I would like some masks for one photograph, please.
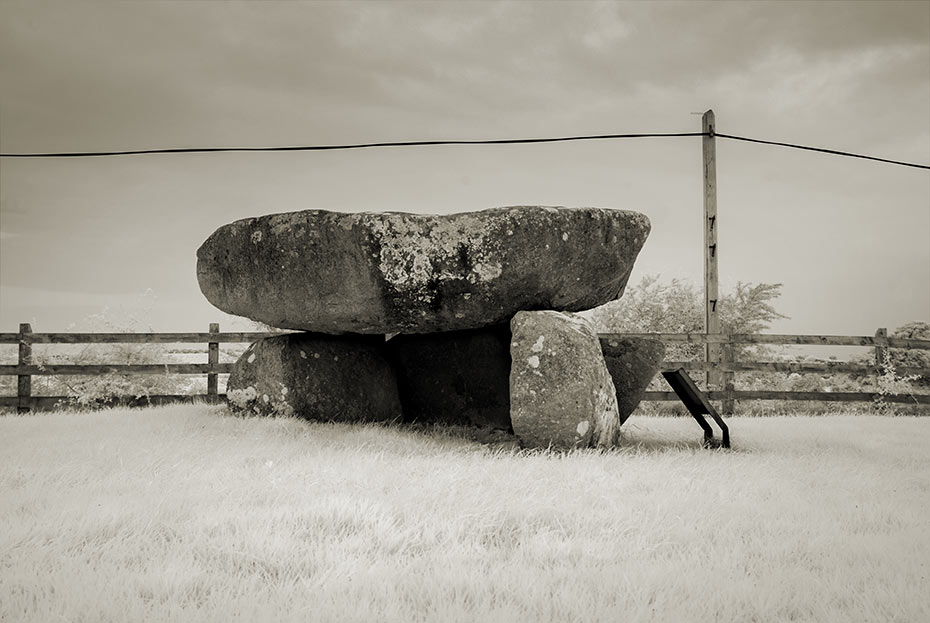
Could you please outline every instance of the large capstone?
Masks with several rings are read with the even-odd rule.
[[[614,386],[608,372],[596,332],[588,321],[580,317],[552,311],[518,312],[511,321],[512,337],[511,347],[512,365],[510,379],[511,420],[514,433],[526,447],[569,449],[588,447],[611,447],[618,442],[620,425]]]
[[[336,213],[317,209],[238,220],[215,231],[198,250],[197,274],[202,292],[219,309],[276,327],[328,333],[425,333],[482,327],[509,321],[516,311],[539,309],[577,311],[589,309],[620,297],[634,262],[649,232],[649,219],[636,212],[595,208],[509,207],[440,216],[399,213]]]
[[[432,422],[478,426],[510,430],[509,376],[511,367],[510,354],[510,325],[504,324],[485,328],[425,334],[398,335],[386,343],[397,373],[400,397],[405,421]]]
[[[664,344],[659,340],[651,338],[643,338],[618,336],[601,339],[601,345],[607,368],[615,388],[620,424],[626,421],[641,401],[648,386],[661,367],[665,354]]]
[[[402,417],[394,372],[385,355],[383,337],[361,336],[333,336],[321,334],[297,333],[261,339],[251,345],[234,365],[227,384],[227,396],[230,407],[235,411],[259,415],[295,416],[316,420],[350,422],[369,421],[391,421]]]

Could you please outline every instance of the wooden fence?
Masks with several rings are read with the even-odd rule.
[[[68,396],[32,396],[31,376],[54,375],[152,374],[207,375],[207,394],[155,395],[123,400],[123,404],[157,404],[202,400],[215,403],[226,397],[218,392],[218,375],[230,373],[234,363],[219,363],[219,343],[247,343],[281,333],[237,332],[221,332],[214,322],[206,333],[33,333],[30,324],[21,324],[19,333],[0,333],[0,344],[17,344],[19,349],[17,365],[0,365],[0,375],[18,376],[17,396],[0,396],[0,407],[16,406],[19,412],[53,407]],[[739,334],[601,334],[601,340],[623,337],[654,337],[666,343],[720,344],[722,353],[720,361],[663,362],[663,369],[672,370],[680,368],[693,372],[720,372],[723,380],[720,387],[709,389],[709,399],[723,402],[723,413],[732,413],[734,400],[838,401],[872,401],[881,398],[887,402],[930,404],[930,395],[882,395],[876,392],[817,392],[736,390],[733,384],[733,373],[751,371],[793,373],[846,373],[875,376],[883,372],[881,366],[843,362],[754,362],[734,360],[732,346],[737,344],[798,345],[871,347],[875,349],[875,362],[881,362],[886,348],[930,350],[930,340],[889,338],[885,329],[879,329],[875,336],[777,335]],[[37,344],[112,344],[117,343],[176,344],[206,344],[207,364],[174,363],[154,364],[57,364],[39,365],[32,362],[32,345]],[[673,401],[678,399],[674,392],[646,392],[645,401]],[[930,368],[902,368],[895,368],[899,376],[915,374],[930,377]]]
[[[887,329],[881,328],[873,336],[726,334],[709,335],[700,333],[668,334],[601,334],[601,340],[623,337],[654,337],[668,344],[722,344],[720,361],[710,362],[703,361],[663,362],[663,370],[683,369],[693,372],[721,372],[722,382],[716,387],[711,386],[707,394],[710,400],[721,401],[723,414],[732,414],[734,400],[769,400],[837,402],[874,401],[878,399],[888,402],[930,405],[930,395],[918,394],[883,394],[876,392],[788,391],[754,390],[738,390],[734,388],[733,375],[738,372],[818,373],[822,374],[841,373],[869,376],[879,376],[885,371],[879,363],[884,361],[885,350],[889,348],[930,350],[930,340],[921,340],[887,337]],[[853,363],[842,361],[783,361],[775,362],[735,361],[732,347],[736,344],[872,347],[875,351],[874,364]],[[930,368],[896,367],[895,374],[899,377],[913,375],[930,378]],[[645,401],[677,401],[678,397],[673,391],[661,392],[646,392]]]
[[[233,363],[219,363],[219,343],[250,343],[258,339],[279,334],[268,332],[219,332],[219,324],[211,323],[207,333],[33,333],[30,324],[21,324],[19,333],[0,333],[0,344],[19,344],[18,365],[0,365],[0,375],[17,375],[17,396],[0,396],[0,407],[16,406],[19,412],[49,408],[68,400],[69,396],[32,396],[31,376],[127,374],[158,374],[207,375],[207,394],[153,395],[123,399],[120,404],[137,405],[198,401],[217,402],[226,397],[218,392],[218,375],[231,372]],[[114,344],[118,343],[171,344],[206,344],[207,364],[174,363],[154,364],[35,364],[32,360],[32,344]]]

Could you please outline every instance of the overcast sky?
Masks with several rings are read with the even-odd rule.
[[[0,150],[5,153],[191,147],[302,145],[411,140],[510,138],[612,133],[700,131],[700,112],[713,108],[721,132],[930,164],[930,2],[625,3],[558,2],[135,2],[131,3],[9,2],[0,0]],[[215,320],[228,330],[242,326],[207,303],[197,287],[195,249],[218,226],[243,217],[302,209],[447,213],[507,205],[601,206],[642,211],[654,227],[632,278],[650,273],[702,282],[702,190],[700,137],[509,146],[453,146],[298,153],[156,155],[84,159],[0,160],[0,331],[14,331],[24,321],[40,332],[86,327],[85,317],[109,307],[114,318],[140,312],[147,289],[153,294],[141,324],[163,331],[202,331]],[[777,309],[791,317],[772,328],[778,332],[864,334],[930,317],[930,171],[718,139],[720,273],[724,290],[737,281],[784,283]]]

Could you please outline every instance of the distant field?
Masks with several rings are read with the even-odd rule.
[[[222,407],[176,406],[159,409],[0,417],[0,621],[464,621],[930,621],[930,418],[856,416],[729,418],[734,451],[699,450],[700,430],[691,419],[634,417],[626,424],[626,448],[608,453],[527,453],[471,441],[463,431],[432,431],[229,417]]]

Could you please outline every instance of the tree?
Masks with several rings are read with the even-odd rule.
[[[599,332],[662,333],[700,333],[704,331],[704,306],[702,292],[690,282],[674,279],[667,283],[660,281],[660,274],[644,275],[639,283],[628,287],[621,299],[596,308],[589,313]],[[719,305],[722,332],[756,334],[768,329],[775,320],[787,317],[775,310],[772,302],[780,296],[782,284],[757,284],[738,282],[733,291],[722,296]],[[700,358],[704,347],[699,344],[668,345],[668,360],[687,360]],[[733,352],[737,357],[751,350],[758,352],[760,348],[747,345],[733,345]]]
[[[757,334],[769,329],[772,323],[779,319],[786,319],[786,316],[777,312],[771,302],[779,297],[782,284],[769,284],[763,283],[755,285],[749,283],[737,282],[734,292],[723,296],[720,310],[723,332],[745,334]]]

